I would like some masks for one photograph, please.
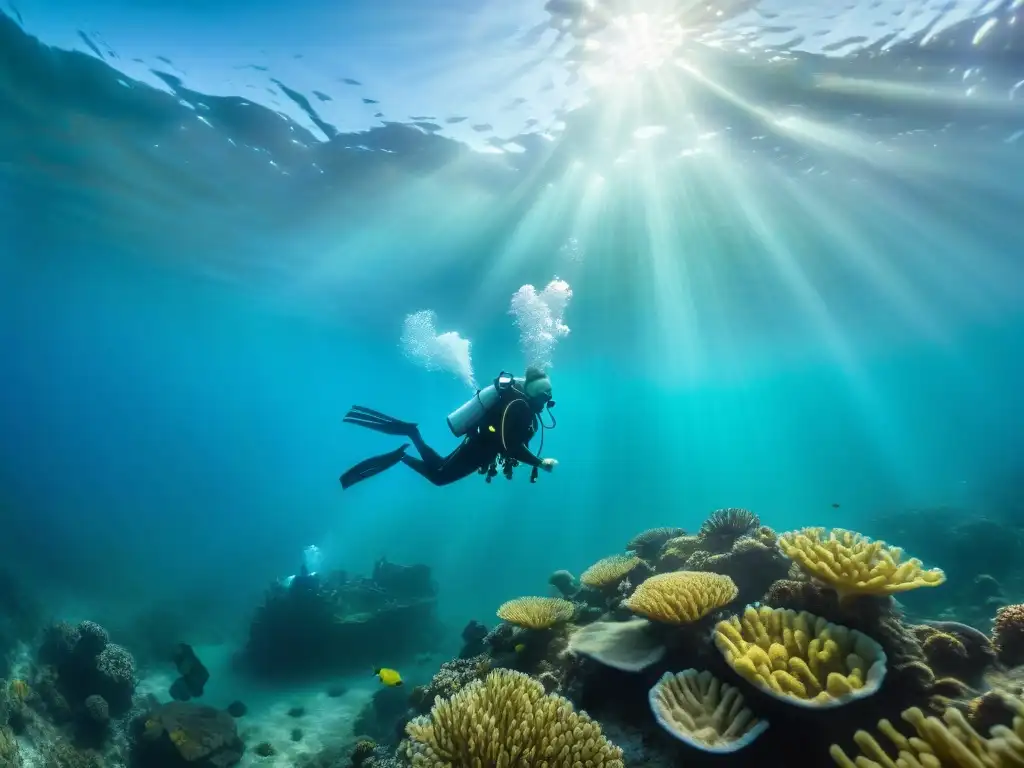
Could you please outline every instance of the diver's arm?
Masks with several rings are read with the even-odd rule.
[[[532,437],[533,415],[524,401],[520,400],[515,402],[510,406],[511,412],[506,411],[505,417],[506,421],[503,426],[505,447],[508,456],[532,467],[542,467],[542,460],[532,453],[527,446],[528,441]]]
[[[524,464],[540,468],[543,461],[531,452],[525,443],[515,443],[508,446],[509,456]]]

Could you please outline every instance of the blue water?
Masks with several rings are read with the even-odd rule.
[[[557,101],[538,80],[535,45],[515,81],[516,55],[486,58],[487,41],[544,16],[536,7],[517,20],[498,10],[461,49],[445,36],[456,9],[410,15],[398,0],[378,10],[302,7],[275,38],[269,6],[241,14],[235,9],[94,4],[76,12],[92,51],[54,3],[4,17],[0,62],[0,484],[2,564],[36,588],[54,614],[124,616],[161,601],[186,601],[200,637],[239,634],[268,583],[295,572],[305,546],[318,544],[331,566],[366,574],[378,558],[432,566],[452,638],[469,618],[491,623],[498,603],[521,594],[545,594],[551,570],[580,570],[648,526],[696,527],[715,507],[748,506],[779,531],[808,524],[850,527],[877,536],[876,517],[934,505],[1024,520],[1024,508],[1012,504],[1024,453],[1024,268],[1019,251],[1021,110],[1010,89],[1024,72],[1013,52],[970,45],[985,16],[975,18],[960,49],[934,52],[914,40],[880,60],[857,60],[855,41],[827,57],[805,45],[788,74],[752,68],[733,50],[706,59],[748,106],[694,85],[679,98],[647,84],[584,97],[559,68]],[[456,446],[443,418],[472,393],[456,376],[415,366],[398,346],[405,315],[432,308],[440,325],[471,339],[477,381],[526,365],[508,303],[520,285],[544,286],[557,275],[574,290],[551,369],[559,418],[543,449],[561,464],[537,481],[474,478],[436,489],[402,466],[343,493],[336,480],[342,469],[397,442],[341,423],[354,402],[416,422],[442,454]],[[809,86],[812,73],[835,73],[875,88],[855,92]],[[544,123],[565,125],[543,137],[494,103],[512,101]],[[333,133],[282,95],[281,82],[332,117]],[[917,100],[883,90],[921,65]],[[351,43],[360,33],[403,52],[393,57]],[[794,23],[815,40],[813,9],[793,7]],[[343,33],[315,36],[329,12]],[[466,85],[473,61],[494,66]],[[787,113],[789,124],[765,119],[756,109]],[[502,98],[476,98],[499,82]],[[644,140],[648,125],[671,127]]]

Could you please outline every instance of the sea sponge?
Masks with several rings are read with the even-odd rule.
[[[497,612],[497,616],[505,622],[527,629],[538,630],[550,629],[558,624],[570,621],[575,615],[575,604],[561,598],[545,597],[521,597],[502,603]]]
[[[729,665],[746,680],[773,696],[789,703],[816,708],[828,708],[843,705],[852,700],[869,696],[879,689],[886,672],[886,654],[877,642],[861,632],[837,625],[806,612],[748,606],[743,614],[718,623],[713,634],[715,643]]]
[[[999,661],[1010,667],[1015,667],[1024,664],[1024,604],[1014,604],[1002,608],[997,611],[993,624],[992,641]]]
[[[704,542],[711,544],[711,549],[716,552],[727,551],[735,540],[743,536],[755,533],[760,527],[760,521],[757,515],[748,510],[739,508],[727,508],[714,511],[703,523],[698,534]]]
[[[727,576],[713,573],[682,571],[652,576],[640,584],[625,604],[629,609],[654,621],[676,625],[693,623],[730,603],[738,593],[735,583]]]
[[[640,558],[649,559],[656,557],[667,541],[685,535],[685,529],[673,527],[658,527],[643,531],[632,538],[627,545],[625,549],[636,553]]]
[[[490,673],[485,680],[473,682],[451,698],[437,701],[428,715],[415,718],[406,725],[408,740],[406,751],[414,768],[461,768],[465,766],[545,766],[549,768],[571,768],[576,765],[597,768],[623,768],[622,750],[605,738],[598,724],[583,712],[576,712],[569,701],[557,695],[545,693],[541,683],[520,672],[501,669]]]
[[[886,719],[878,721],[878,729],[892,744],[898,752],[898,761],[893,761],[873,735],[859,729],[853,737],[862,754],[854,759],[850,758],[840,746],[833,744],[829,750],[833,760],[842,768],[994,768],[1001,768],[1024,764],[1024,704],[1019,700],[1008,700],[1007,704],[1016,711],[1012,728],[995,725],[992,738],[983,738],[968,722],[959,710],[951,707],[945,710],[942,718],[927,716],[917,707],[902,712],[902,719],[914,727],[917,738],[906,738]]]
[[[785,554],[799,564],[804,570],[836,591],[841,599],[858,595],[889,595],[923,587],[935,587],[945,582],[945,575],[939,568],[925,569],[919,559],[910,558],[903,562],[903,550],[897,547],[890,547],[882,541],[874,541],[858,533],[841,529],[807,528],[802,530],[781,534],[778,544]]]
[[[649,692],[649,703],[659,725],[678,739],[702,751],[714,753],[735,752],[748,745],[768,728],[768,722],[757,719],[745,703],[744,698],[738,689],[717,679],[710,672],[690,669],[674,674],[667,671]]]
[[[603,589],[617,586],[629,573],[641,563],[640,557],[632,555],[615,555],[603,558],[592,565],[583,572],[580,577],[580,583],[589,587]]]

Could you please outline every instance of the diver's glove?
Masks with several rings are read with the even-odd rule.
[[[550,473],[558,463],[557,459],[550,458],[545,458],[541,460],[540,468]]]

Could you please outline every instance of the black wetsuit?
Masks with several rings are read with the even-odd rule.
[[[424,441],[417,430],[413,430],[409,437],[421,455],[421,459],[403,455],[401,461],[437,486],[446,485],[488,468],[500,455],[533,467],[541,467],[541,460],[529,450],[528,444],[538,429],[537,416],[525,398],[513,389],[505,393],[479,426],[465,437],[460,445],[446,457],[442,457]]]

